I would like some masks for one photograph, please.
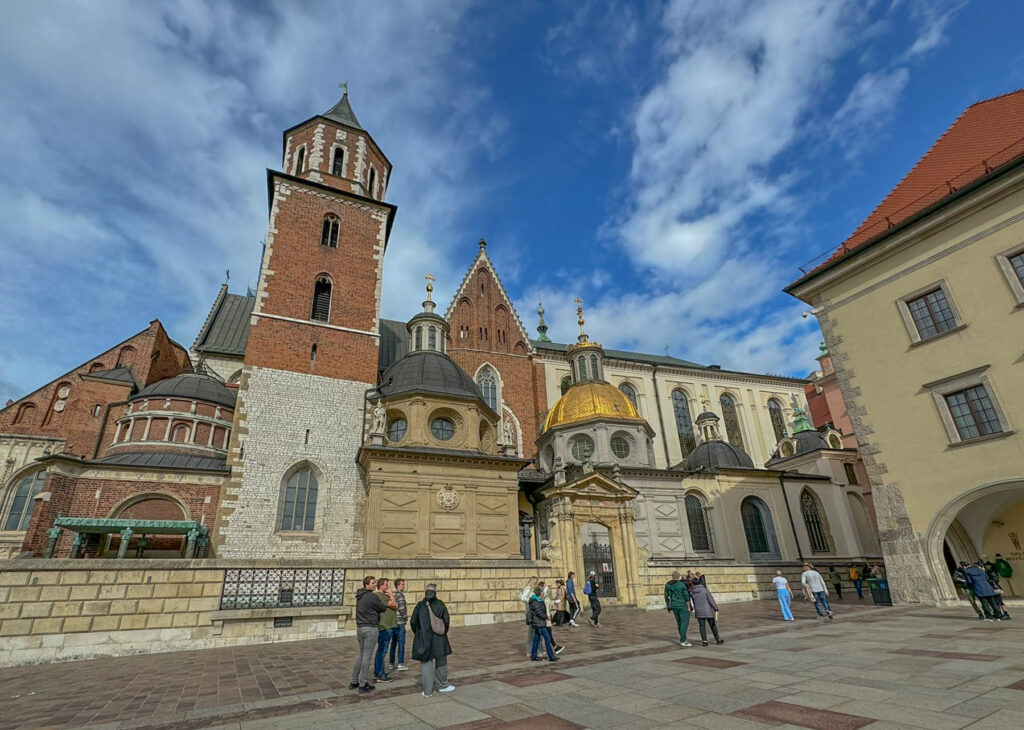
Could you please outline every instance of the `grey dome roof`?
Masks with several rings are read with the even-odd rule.
[[[482,396],[474,380],[445,354],[433,351],[418,351],[406,355],[385,370],[381,377],[381,392],[385,398],[411,393],[427,393],[450,397],[482,400]]]
[[[227,387],[217,379],[210,376],[196,373],[184,373],[174,377],[156,382],[141,390],[133,399],[162,397],[201,401],[212,403],[234,408],[236,400],[236,391]]]
[[[743,450],[727,442],[719,440],[701,442],[684,460],[684,469],[688,471],[708,470],[718,468],[738,468],[755,469],[754,464],[750,456]]]
[[[833,448],[822,433],[816,430],[804,430],[794,434],[789,438],[796,441],[794,454],[786,457],[781,456],[777,449],[767,464],[771,464],[786,458],[791,458],[823,449],[831,449]]]

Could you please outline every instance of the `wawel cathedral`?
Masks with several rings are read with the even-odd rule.
[[[190,349],[172,339],[157,320],[0,410],[0,550],[9,557],[133,560],[143,558],[328,561],[357,566],[466,566],[478,561],[528,561],[543,576],[596,569],[612,602],[647,607],[660,602],[660,585],[674,568],[698,568],[728,584],[724,598],[750,598],[777,566],[874,560],[879,553],[869,486],[846,434],[808,422],[804,380],[731,371],[665,356],[606,349],[587,336],[583,304],[578,302],[579,337],[569,344],[550,341],[541,307],[532,337],[480,241],[451,302],[434,302],[429,276],[424,303],[406,322],[380,319],[381,285],[396,208],[385,200],[393,166],[354,114],[346,94],[334,107],[285,131],[281,169],[268,174],[269,222],[256,293],[236,295],[223,286]]]

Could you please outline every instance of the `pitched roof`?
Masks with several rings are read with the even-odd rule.
[[[238,356],[244,355],[248,337],[250,315],[255,303],[255,296],[236,295],[227,293],[227,285],[222,285],[211,311],[197,337],[193,347],[197,352]]]
[[[707,366],[673,357],[631,352],[613,349],[604,348],[604,357],[611,359],[616,359],[682,367],[705,369]],[[545,350],[557,352],[567,352],[569,345],[564,343],[548,342],[537,340],[530,340],[533,347],[538,350]]]
[[[96,459],[89,463],[126,466],[171,469],[179,469],[189,471],[228,471],[225,457],[208,457],[189,454],[168,452],[126,452]]]
[[[352,128],[365,131],[360,124],[355,116],[348,99],[348,94],[346,90],[341,99],[329,110],[322,115],[330,120],[338,122]]]
[[[885,233],[893,227],[1005,164],[1024,154],[1024,88],[1010,93],[975,103],[966,109],[864,221],[828,259],[810,271],[809,275]]]
[[[479,245],[479,251],[463,278],[449,305],[444,317],[447,321],[451,322],[456,305],[466,294],[471,276],[481,265],[485,265],[495,280],[500,297],[504,299],[505,304],[513,316],[515,322],[519,329],[519,333],[524,341],[529,342],[531,341],[524,325],[493,264],[486,253],[486,243],[482,238]]]
[[[115,368],[107,370],[94,371],[83,375],[82,378],[101,380],[126,385],[138,388],[139,384],[130,368],[121,366]]]

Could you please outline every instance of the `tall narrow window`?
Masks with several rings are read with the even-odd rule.
[[[310,317],[311,319],[325,322],[329,320],[332,286],[329,278],[324,276],[317,279],[314,289],[314,294]]]
[[[764,557],[777,554],[774,532],[769,511],[766,504],[760,499],[756,497],[749,497],[741,504],[741,515],[748,549],[752,557]]]
[[[372,166],[369,171],[368,182],[368,195],[372,197],[376,197],[376,171]]]
[[[586,357],[584,356],[577,359],[579,371],[579,381],[582,382],[588,380]]]
[[[828,538],[821,514],[821,510],[817,497],[811,493],[809,489],[804,489],[800,497],[801,512],[810,540],[812,552],[830,552],[830,547]]]
[[[706,507],[697,496],[691,494],[686,496],[684,501],[693,549],[699,552],[709,552],[713,550]]]
[[[639,413],[637,391],[630,383],[623,383],[619,385],[619,390],[624,393]]]
[[[344,176],[344,148],[340,147],[334,147],[334,157],[332,163],[332,174],[339,177]]]
[[[939,288],[914,299],[907,301],[906,305],[910,312],[921,339],[926,339],[956,326],[955,317],[943,290]]]
[[[687,456],[696,446],[694,430],[686,394],[680,390],[673,390],[672,396],[673,409],[682,456]]]
[[[591,378],[595,380],[600,379],[600,373],[597,356],[595,354],[590,357],[591,374]]]
[[[318,484],[315,476],[308,468],[303,468],[291,475],[284,490],[281,523],[280,529],[288,531],[296,530],[303,531],[310,531],[314,530]]]
[[[492,411],[498,412],[498,393],[497,380],[494,373],[490,367],[484,367],[480,371],[477,377],[477,384],[485,401]]]
[[[428,342],[427,349],[433,351],[437,349],[436,343],[437,335],[436,326],[428,326]]]
[[[315,363],[317,356],[317,344],[314,343],[311,348],[311,362]]]
[[[414,343],[414,351],[420,351],[422,348],[422,326],[415,328]]]
[[[560,384],[560,391],[563,396],[567,391],[568,391],[572,384],[572,380],[570,376],[566,376],[561,379]]]
[[[784,419],[781,404],[775,399],[768,400],[768,409],[775,437],[777,442],[786,436],[786,432]]]
[[[1024,251],[1008,258],[1008,260],[1019,282],[1024,286]]]
[[[305,147],[300,147],[296,154],[296,162],[294,172],[295,174],[299,174],[303,171],[305,159]]]
[[[860,483],[854,465],[850,463],[844,463],[843,465],[848,485],[856,485]]]
[[[4,523],[4,531],[23,531],[27,529],[30,521],[35,501],[34,497],[42,491],[45,475],[45,471],[39,471],[20,480],[14,490],[14,496],[8,513]]]
[[[337,249],[340,224],[338,217],[332,214],[329,214],[324,217],[322,229],[321,245]]]
[[[723,413],[723,418],[729,443],[743,450],[744,446],[737,409],[734,401],[731,396],[724,394],[720,398],[720,403]]]
[[[961,440],[965,440],[1002,432],[1002,427],[998,416],[984,385],[978,385],[970,388],[945,395],[945,400],[958,432]]]

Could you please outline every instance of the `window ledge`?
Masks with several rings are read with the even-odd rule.
[[[284,530],[279,530],[275,532],[275,536],[285,540],[290,540],[312,542],[319,542],[320,538],[319,534],[314,531]]]
[[[1002,432],[973,438],[948,444],[947,449],[951,449],[978,443],[996,440],[1014,435],[1016,431],[1012,430]]]
[[[911,343],[910,348],[914,348],[943,338],[948,335],[964,330],[968,325],[965,323],[961,323],[956,326],[937,334],[931,336],[925,339],[921,339]]]

